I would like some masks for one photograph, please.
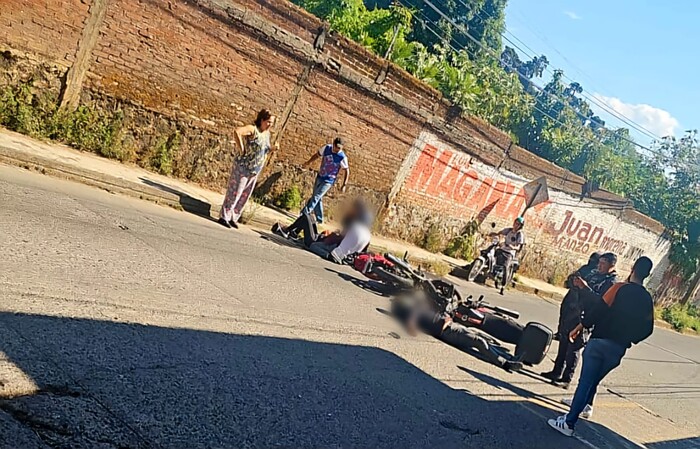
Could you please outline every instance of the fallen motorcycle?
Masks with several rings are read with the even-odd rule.
[[[539,364],[544,360],[553,340],[553,333],[550,328],[540,323],[532,322],[523,325],[516,321],[521,316],[518,312],[484,302],[483,294],[475,302],[471,296],[456,304],[451,305],[451,310],[445,311],[451,315],[456,322],[468,327],[474,327],[502,342],[516,345],[515,356],[525,364],[530,366]]]
[[[543,361],[550,348],[553,338],[553,331],[541,323],[531,322],[524,325],[517,321],[520,317],[519,312],[485,302],[483,294],[474,301],[473,296],[463,297],[454,284],[441,279],[431,279],[424,273],[412,267],[407,261],[407,255],[400,259],[390,254],[383,255],[371,255],[355,260],[355,268],[371,278],[392,285],[397,293],[411,293],[428,301],[431,308],[437,312],[449,314],[454,321],[465,326],[475,328],[499,342],[515,345],[515,356],[526,365],[537,365]]]

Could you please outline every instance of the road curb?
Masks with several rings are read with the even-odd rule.
[[[166,192],[156,188],[143,185],[93,171],[81,169],[71,165],[62,163],[52,160],[30,155],[0,145],[0,163],[36,171],[53,177],[77,182],[104,190],[113,193],[117,193],[162,204],[181,209],[182,205],[178,195]]]

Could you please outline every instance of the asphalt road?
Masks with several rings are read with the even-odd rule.
[[[529,373],[513,375],[425,336],[409,337],[385,311],[388,299],[370,291],[360,273],[331,264],[262,232],[250,229],[228,230],[205,218],[0,165],[0,447],[179,447],[329,447],[608,448],[635,447],[631,441],[656,441],[647,447],[697,447],[700,424],[699,340],[659,329],[649,341],[631,350],[622,367],[613,373],[601,391],[595,419],[578,427],[579,439],[566,439],[547,428],[544,419],[557,415],[557,401],[566,394]],[[493,290],[465,284],[463,291],[488,294],[491,302],[521,311],[525,321],[556,322],[557,306],[520,293],[497,296]],[[683,430],[653,439],[654,426]],[[550,369],[549,359],[535,371]]]

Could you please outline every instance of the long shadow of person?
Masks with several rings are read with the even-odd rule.
[[[542,430],[543,434],[555,432],[547,427],[546,420],[567,412],[568,408],[563,407],[561,403],[553,399],[522,388],[510,383],[459,365],[458,369],[462,370],[481,382],[488,384],[500,390],[506,390],[525,400],[515,402],[519,406],[527,409],[540,418],[538,425]],[[604,447],[634,449],[638,449],[640,446],[600,424],[589,421],[580,422],[577,426],[577,438],[589,447],[600,448]]]
[[[382,297],[391,297],[395,290],[390,286],[378,281],[367,279],[361,279],[345,273],[329,268],[325,268],[326,271],[333,273],[345,281],[347,281],[364,290],[375,294]]]
[[[212,221],[216,221],[211,215],[211,204],[191,196],[186,193],[171,187],[146,178],[141,177],[139,180],[146,185],[174,195],[178,196],[180,205],[184,211]]]

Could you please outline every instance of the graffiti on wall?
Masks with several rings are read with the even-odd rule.
[[[479,213],[485,211],[499,218],[508,219],[513,219],[522,213],[525,207],[525,196],[522,190],[523,183],[494,177],[484,173],[484,169],[473,164],[471,158],[466,154],[435,146],[425,143],[407,180],[407,187],[418,193],[431,197],[451,202],[467,211]]]
[[[436,209],[445,211],[445,202],[449,203],[448,212],[455,218],[471,219],[477,217],[482,221],[488,216],[499,221],[507,222],[522,214],[525,208],[525,198],[523,187],[529,180],[512,173],[473,160],[469,155],[451,148],[431,134],[423,132],[414,144],[412,157],[409,163],[404,188],[421,197],[431,198]],[[569,253],[585,256],[595,251],[612,252],[623,260],[632,261],[644,254],[646,249],[655,252],[661,249],[654,246],[658,236],[624,222],[615,215],[580,203],[579,199],[556,191],[550,200],[531,209],[527,215],[528,229],[538,236],[536,244],[544,244]]]
[[[551,223],[546,230],[554,239],[554,244],[557,248],[583,254],[589,254],[594,251],[612,252],[624,259],[634,260],[643,255],[643,249],[625,242],[621,237],[616,238],[604,228],[576,217],[574,211],[566,210],[563,221],[559,224]]]

